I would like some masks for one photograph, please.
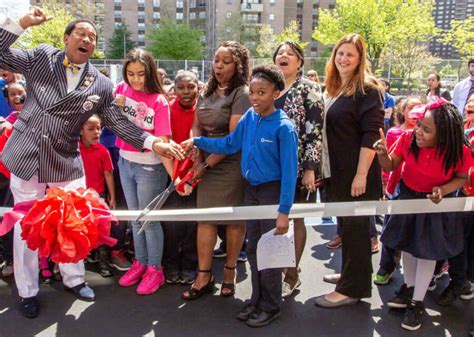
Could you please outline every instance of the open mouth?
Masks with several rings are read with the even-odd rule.
[[[87,53],[88,51],[88,49],[84,47],[79,47],[78,50],[82,53]]]
[[[280,66],[288,66],[289,62],[285,60],[281,60],[279,63]]]

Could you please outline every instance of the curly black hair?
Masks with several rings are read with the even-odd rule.
[[[226,48],[231,54],[234,62],[236,66],[236,71],[229,83],[226,90],[224,91],[224,95],[228,96],[235,88],[248,84],[249,74],[249,64],[250,54],[248,49],[243,45],[238,42],[234,41],[224,41],[218,46],[217,50],[220,48]],[[211,75],[204,90],[204,97],[208,97],[216,90],[218,86],[218,82],[215,76],[214,70],[212,67]]]
[[[465,144],[470,148],[470,144],[464,135],[462,118],[456,107],[452,103],[447,103],[438,108],[430,110],[436,127],[436,156],[442,159],[445,172],[447,174],[451,168],[454,168],[463,157],[463,145]],[[415,155],[416,160],[418,160],[419,148],[416,143],[416,138],[414,134],[413,135],[410,145],[409,151]]]
[[[268,81],[273,84],[278,90],[282,91],[285,87],[285,83],[284,76],[280,69],[277,66],[270,64],[266,65],[262,65],[257,67],[252,70],[251,78],[262,78]]]

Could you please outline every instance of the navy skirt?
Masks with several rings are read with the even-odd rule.
[[[449,258],[458,255],[463,249],[463,233],[462,214],[458,212],[447,212],[443,213],[432,213],[410,214],[391,215],[383,231],[381,238],[382,243],[390,248],[410,253],[417,258],[432,260],[440,260]],[[399,187],[400,191],[399,200],[413,199],[426,199],[427,193],[416,192],[407,187],[401,179]],[[453,197],[455,193],[444,196],[447,197]]]

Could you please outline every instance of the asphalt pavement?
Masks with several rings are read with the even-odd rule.
[[[447,284],[448,275],[439,280],[437,290],[428,293],[425,300],[426,314],[422,328],[415,332],[405,331],[399,326],[404,313],[388,309],[383,303],[392,297],[402,282],[402,276],[399,270],[387,286],[373,286],[371,299],[365,299],[356,305],[334,309],[317,308],[313,303],[316,297],[332,290],[335,286],[322,282],[323,275],[339,271],[341,250],[329,250],[324,245],[335,234],[335,225],[308,227],[308,239],[301,266],[302,272],[300,276],[302,284],[292,297],[282,303],[282,316],[265,328],[251,328],[236,319],[235,315],[250,297],[251,291],[249,264],[239,262],[236,295],[232,298],[219,297],[219,289],[222,278],[223,259],[214,259],[213,271],[217,282],[215,294],[187,303],[181,299],[181,292],[187,288],[180,285],[166,285],[153,295],[139,297],[132,288],[122,288],[116,283],[121,273],[117,272],[113,278],[101,278],[92,265],[87,267],[86,280],[95,291],[97,299],[92,303],[79,301],[70,293],[63,290],[61,283],[41,286],[40,292],[41,312],[39,317],[32,319],[22,317],[17,310],[18,298],[12,277],[0,280],[0,337],[47,336],[74,337],[79,336],[95,337],[148,336],[246,336],[315,336],[324,337],[411,336],[424,337],[451,336],[458,337],[467,336],[467,325],[474,320],[474,300],[468,301],[457,300],[454,305],[445,308],[436,305],[435,299]],[[378,270],[379,254],[374,254],[373,259],[374,271]],[[318,224],[320,219],[309,219]]]

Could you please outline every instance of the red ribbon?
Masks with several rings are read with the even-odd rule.
[[[190,156],[181,161],[177,159],[174,160],[173,177],[173,181],[180,177],[180,182],[176,186],[176,191],[184,192],[184,184],[188,184],[194,188],[198,184],[198,180],[194,179],[194,172],[192,169],[194,163]]]
[[[436,96],[432,96],[429,103],[424,105],[419,105],[413,108],[408,114],[410,118],[412,118],[421,119],[425,117],[426,111],[436,109],[450,102],[447,101],[447,100],[441,97]]]

